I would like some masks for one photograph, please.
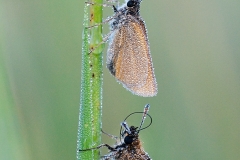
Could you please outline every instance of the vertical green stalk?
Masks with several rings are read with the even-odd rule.
[[[80,108],[79,121],[77,143],[77,159],[80,160],[98,160],[100,155],[98,150],[79,152],[78,149],[86,149],[98,146],[101,142],[101,126],[102,104],[102,53],[103,47],[102,45],[98,46],[99,43],[102,42],[102,25],[88,29],[87,26],[91,26],[97,23],[102,23],[102,6],[96,4],[102,4],[102,0],[92,0],[93,5],[89,6],[85,5],[84,14],[84,24],[83,37],[82,60],[81,83]],[[88,9],[90,6],[90,23],[88,23],[89,18],[88,15]],[[89,53],[91,49],[93,52]]]

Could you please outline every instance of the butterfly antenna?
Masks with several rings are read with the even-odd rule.
[[[130,128],[129,128],[127,123],[125,121],[121,123],[121,125],[125,130],[128,134],[131,134]]]
[[[144,122],[146,118],[146,116],[149,110],[150,106],[149,104],[146,104],[144,108],[142,119],[140,124],[138,132],[141,130],[143,129],[141,129]]]
[[[148,113],[150,106],[149,104],[146,104],[144,108],[144,111],[142,112],[134,112],[128,115],[121,124],[120,131],[120,142],[121,140],[122,135],[123,137],[124,131],[122,133],[122,128],[125,128],[125,131],[129,133],[130,133],[130,130],[126,122],[126,121],[128,118],[129,117],[134,114],[143,114],[139,129],[138,128],[137,133],[139,133],[139,131],[147,128],[152,124],[152,118]],[[145,126],[147,127],[142,128],[142,126],[146,117],[147,115],[150,119],[150,121],[149,125]]]

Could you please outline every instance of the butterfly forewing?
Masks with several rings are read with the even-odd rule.
[[[112,63],[115,71],[115,76],[118,80],[124,84],[126,88],[138,86],[140,87],[144,85],[146,82],[148,71],[148,65],[146,57],[147,50],[146,49],[142,44],[142,40],[144,40],[144,35],[137,32],[135,31],[141,27],[138,23],[134,22],[129,22],[129,24],[123,26],[115,31],[115,33],[114,37],[112,41],[113,41],[110,45],[108,51],[108,59],[107,64]]]
[[[111,72],[124,86],[126,88],[136,95],[145,96],[152,96],[156,95],[157,91],[157,87],[156,82],[153,71],[152,62],[148,44],[148,39],[146,35],[146,31],[144,23],[142,20],[136,21],[132,20],[118,29],[116,29],[112,41],[109,46],[107,60],[107,64],[113,64],[107,66],[112,66],[112,68],[108,67]],[[114,70],[114,73],[111,71]]]
[[[152,96],[156,95],[158,91],[157,89],[157,85],[154,73],[154,70],[152,64],[152,59],[151,57],[148,42],[149,44],[148,40],[147,33],[144,22],[142,20],[138,21],[140,22],[141,28],[144,33],[146,33],[145,35],[145,39],[147,43],[148,44],[143,46],[147,48],[145,49],[148,50],[148,54],[146,54],[147,58],[148,66],[148,73],[146,81],[145,85],[140,87],[136,86],[132,87],[129,89],[135,91],[137,95],[144,96]]]

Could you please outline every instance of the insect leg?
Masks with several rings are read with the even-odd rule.
[[[101,4],[89,2],[84,2],[88,5],[102,5],[104,7],[113,7],[113,5],[109,4],[104,4],[106,3]]]
[[[119,2],[119,0],[105,0],[110,3],[115,3]]]
[[[99,160],[109,160],[115,156],[113,155],[105,155],[100,157],[102,158]]]
[[[111,138],[116,140],[117,142],[118,138],[118,137],[107,133],[102,130],[101,129],[102,133],[103,133],[110,137]]]
[[[102,144],[96,147],[85,149],[79,149],[79,151],[89,151],[99,149],[103,147],[107,147],[108,149],[112,151],[116,151],[116,149],[107,144]]]
[[[95,47],[90,50],[89,55],[91,53],[102,44],[106,42],[113,32],[114,31],[111,31],[103,38],[102,42],[98,43]]]
[[[117,8],[113,5],[109,5],[111,8],[112,6],[115,13],[114,15],[106,19],[101,23],[97,23],[91,26],[85,27],[88,29],[101,25],[105,24],[109,22],[113,19],[117,17],[118,16],[120,16],[118,15],[122,13],[118,13],[118,12]],[[84,2],[86,3],[94,5],[94,3],[88,2]],[[102,5],[104,4],[100,4],[98,5]]]
[[[98,26],[104,24],[108,23],[110,21],[116,17],[117,16],[112,16],[114,17],[110,17],[106,19],[101,23],[97,23],[94,25],[86,27],[88,29]]]
[[[91,28],[99,26],[105,24],[109,22],[118,16],[120,13],[119,14],[117,9],[114,5],[106,4],[96,4],[97,5],[100,5],[113,7],[113,9],[115,13],[114,15],[106,19],[102,22],[101,23],[97,23],[93,25],[86,27],[84,28],[88,29],[92,29]],[[107,41],[110,36],[113,32],[115,30],[111,30],[103,39],[103,41],[98,44],[96,45],[98,46],[96,46],[90,50],[89,54],[91,53],[98,47]],[[85,2],[86,4],[91,5],[95,5],[95,4],[95,3],[89,2]]]

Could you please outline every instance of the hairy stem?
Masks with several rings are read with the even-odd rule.
[[[88,18],[88,9],[89,7],[85,6],[84,13],[84,19],[83,42],[82,62],[81,81],[80,111],[79,117],[79,121],[77,142],[77,159],[84,159],[99,160],[99,150],[88,151],[80,152],[78,150],[83,149],[92,148],[99,145],[101,142],[101,131],[102,99],[102,55],[103,45],[98,46],[98,44],[102,42],[102,25],[89,29],[85,28],[89,25],[93,25],[102,22],[102,5],[94,5],[95,4],[102,4],[102,0],[92,0],[93,5],[90,4],[90,15]],[[90,18],[90,23],[87,22]]]

